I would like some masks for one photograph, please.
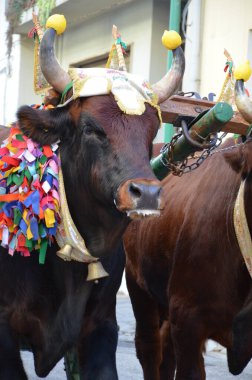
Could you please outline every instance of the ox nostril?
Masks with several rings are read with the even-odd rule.
[[[115,203],[118,210],[127,212],[127,215],[133,218],[132,215],[142,215],[144,216],[149,215],[159,215],[162,207],[161,183],[156,180],[137,179],[139,178],[125,181],[118,189],[115,198]]]
[[[129,186],[129,191],[130,195],[134,197],[135,198],[139,198],[137,199],[141,198],[142,193],[141,189],[141,185],[134,183],[130,183]]]
[[[130,182],[128,188],[129,194],[131,198],[135,200],[136,204],[136,207],[141,208],[156,208],[158,204],[160,196],[161,188],[159,185],[155,184],[144,183]]]

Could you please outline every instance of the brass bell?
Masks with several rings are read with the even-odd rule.
[[[88,264],[88,275],[86,279],[86,281],[93,281],[93,279],[96,283],[98,279],[109,276],[109,275],[105,270],[101,262],[97,261],[98,262],[92,262]]]
[[[62,259],[66,261],[71,261],[71,253],[72,249],[71,245],[67,244],[66,245],[56,252],[57,256],[58,256]]]

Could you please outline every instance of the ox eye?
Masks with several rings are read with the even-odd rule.
[[[94,135],[101,137],[105,137],[105,134],[103,130],[99,127],[92,125],[85,125],[83,129],[83,132],[87,135],[91,135],[89,136],[93,135],[96,136]]]

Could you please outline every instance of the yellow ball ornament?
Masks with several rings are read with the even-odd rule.
[[[162,44],[169,50],[173,50],[180,46],[182,42],[181,36],[176,32],[177,31],[171,30],[169,31],[165,30],[162,37]]]
[[[55,15],[50,16],[47,21],[46,24],[46,28],[53,28],[56,32],[59,35],[63,33],[65,31],[66,27],[66,20],[64,15],[57,14],[53,14]]]
[[[240,80],[241,79],[245,81],[249,80],[252,71],[250,66],[250,62],[247,60],[245,63],[241,64],[235,68],[234,72],[234,76],[236,80]]]

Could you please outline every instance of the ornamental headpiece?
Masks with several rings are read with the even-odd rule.
[[[152,86],[146,81],[138,77],[127,72],[123,54],[125,46],[115,25],[112,29],[112,34],[115,40],[110,53],[107,68],[85,69],[72,68],[67,72],[61,67],[55,56],[54,49],[54,42],[56,34],[60,34],[64,32],[66,25],[65,17],[62,15],[53,15],[48,20],[46,24],[47,29],[44,34],[39,47],[39,58],[41,70],[46,80],[58,93],[62,94],[62,99],[61,106],[78,97],[107,94],[112,93],[123,112],[130,114],[142,114],[145,109],[145,103],[151,103],[154,107],[167,99],[177,90],[181,82],[183,75],[185,66],[184,55],[180,46],[181,42],[180,36],[175,38],[175,43],[170,44],[170,40],[174,41],[174,30],[171,37],[170,32],[166,32],[164,45],[172,49],[173,55],[172,67],[164,77],[158,82]]]

